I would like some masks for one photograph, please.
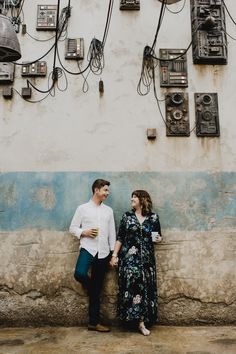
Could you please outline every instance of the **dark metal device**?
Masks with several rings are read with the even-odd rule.
[[[39,30],[54,30],[56,29],[57,9],[58,8],[57,5],[38,5],[37,8],[37,24],[36,29]]]
[[[161,61],[159,66],[160,70],[160,87],[188,87],[187,68],[187,59],[186,54],[184,49],[159,49],[160,57],[164,61]]]
[[[178,92],[173,92],[171,93],[167,93],[165,102],[166,104],[166,136],[190,136],[189,119],[188,97],[188,93]]]
[[[120,0],[120,10],[140,10],[140,0]]]
[[[66,42],[65,59],[71,59],[80,60],[84,59],[84,39],[82,38],[67,38]]]
[[[191,12],[192,34],[192,40],[193,60],[194,64],[227,64],[227,44],[226,35],[225,14],[223,0],[191,0]]]
[[[47,72],[47,63],[44,61],[38,61],[32,64],[26,63],[28,62],[22,63],[25,65],[22,65],[21,74],[24,77],[42,77],[46,76]]]
[[[15,67],[13,63],[5,62],[1,62],[0,65],[0,84],[11,83],[14,81],[14,77]]]
[[[217,93],[195,93],[194,97],[195,99],[195,103],[196,125],[196,135],[199,137],[216,137],[220,136],[219,118],[218,107],[218,98]]]

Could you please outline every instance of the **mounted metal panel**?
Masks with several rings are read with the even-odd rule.
[[[160,87],[188,87],[187,66],[187,57],[184,49],[159,49],[160,57],[164,61],[161,61],[159,66],[160,70]],[[172,59],[177,58],[176,61]]]
[[[194,93],[195,103],[196,125],[196,135],[199,137],[216,137],[220,136],[219,118],[218,107],[218,98],[217,93]]]
[[[166,136],[190,136],[189,118],[188,97],[188,93],[178,92],[172,92],[165,95],[166,101],[165,99],[166,107]]]
[[[84,59],[84,39],[82,38],[77,38],[71,39],[73,38],[69,38],[66,40],[65,59],[71,59],[80,60]]]
[[[39,30],[54,30],[56,29],[57,11],[57,5],[38,5],[37,8],[37,24],[36,29]]]
[[[26,99],[31,98],[32,94],[32,89],[29,87],[23,87],[21,91],[21,96]]]
[[[15,65],[13,63],[7,62],[0,62],[0,84],[11,83],[13,83],[14,79]]]
[[[13,95],[13,88],[11,87],[4,87],[2,91],[2,94],[3,98],[8,99],[12,99]]]
[[[46,76],[47,72],[47,63],[44,61],[38,61],[38,62],[31,64],[26,63],[28,62],[22,63],[25,65],[22,65],[21,74],[24,77],[42,77]]]
[[[140,10],[140,0],[120,0],[120,10]]]
[[[225,14],[223,0],[191,0],[191,11],[192,33],[192,40],[193,60],[194,64],[227,64],[227,44],[226,35]]]

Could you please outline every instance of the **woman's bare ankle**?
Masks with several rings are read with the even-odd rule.
[[[141,333],[142,334],[145,336],[146,336],[150,335],[150,331],[146,328],[144,322],[142,321],[140,322],[139,323],[139,327],[138,325],[139,329],[139,330]]]

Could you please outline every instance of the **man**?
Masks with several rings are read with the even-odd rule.
[[[100,302],[100,296],[107,266],[110,259],[110,252],[113,251],[116,239],[114,218],[112,209],[103,203],[107,198],[109,194],[109,190],[110,182],[102,179],[98,179],[93,182],[92,189],[93,195],[89,202],[81,205],[77,209],[72,220],[69,231],[74,235],[80,239],[80,253],[77,262],[74,275],[76,280],[86,287],[89,297],[89,320],[88,329],[100,332],[109,332],[111,328],[101,325],[99,322]],[[88,275],[88,272],[91,267],[91,276]]]

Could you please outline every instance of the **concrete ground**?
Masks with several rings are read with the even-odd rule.
[[[120,354],[129,354],[133,353],[138,354],[229,354],[236,354],[236,327],[176,327],[156,326],[149,337],[145,337],[134,331],[126,331],[120,328],[112,328],[111,333],[100,333],[88,331],[86,327],[60,328],[45,327],[43,328],[0,328],[0,354],[101,354],[105,353]]]

